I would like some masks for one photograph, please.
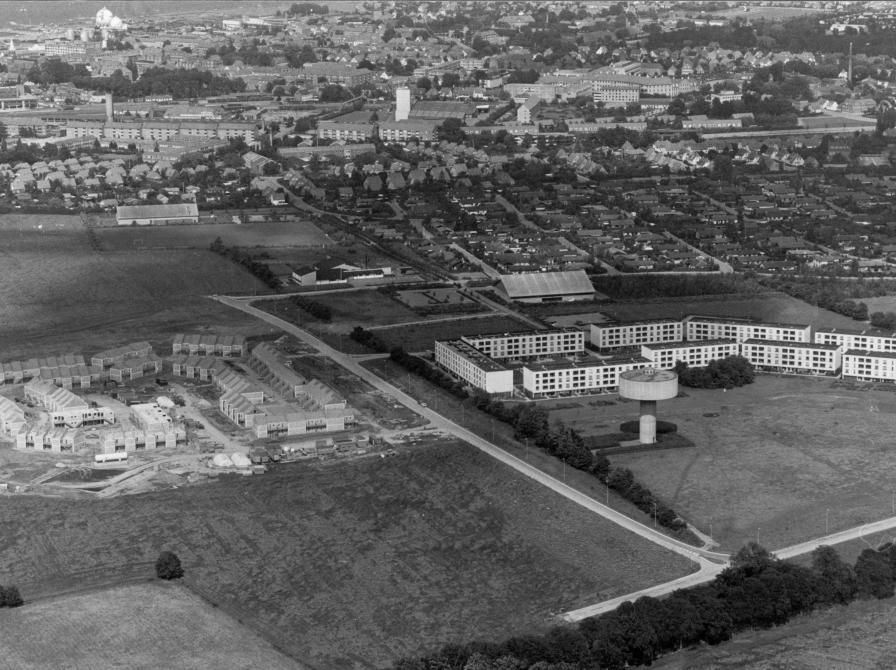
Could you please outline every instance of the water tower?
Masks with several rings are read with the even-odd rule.
[[[668,400],[676,397],[678,393],[678,378],[674,372],[667,370],[657,370],[653,368],[642,368],[621,373],[619,380],[619,393],[621,397],[640,401],[639,424],[639,439],[642,444],[652,444],[656,442],[656,408],[658,400]]]

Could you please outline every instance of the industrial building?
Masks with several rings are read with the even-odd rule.
[[[116,210],[116,218],[118,225],[123,226],[135,225],[139,226],[152,225],[195,224],[199,223],[199,215],[196,203],[182,203],[178,204],[138,205],[119,205]]]
[[[811,374],[834,375],[841,369],[842,361],[841,348],[836,345],[819,344],[800,342],[787,342],[751,339],[740,344],[740,355],[749,361],[757,370],[764,371],[795,374]]]
[[[536,272],[504,275],[500,276],[501,288],[510,300],[533,303],[546,302],[561,302],[581,300],[593,300],[595,292],[594,288],[584,270],[574,270],[555,272]]]
[[[661,343],[672,343],[682,341],[684,329],[682,321],[673,319],[656,319],[639,321],[595,324],[590,324],[590,341],[593,346],[601,350]]]
[[[585,333],[573,326],[559,329],[465,336],[460,339],[492,359],[521,359],[542,356],[571,355],[585,352]]]
[[[452,340],[450,341],[436,341],[434,347],[435,361],[439,366],[467,382],[473,387],[495,395],[511,395],[514,387],[513,371],[496,361],[488,357],[473,346],[462,340]]]

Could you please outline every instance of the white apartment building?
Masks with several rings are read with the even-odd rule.
[[[752,339],[767,340],[787,342],[799,342],[810,343],[812,339],[812,330],[811,325],[770,323],[757,322],[746,319],[690,316],[684,320],[685,330],[685,340],[702,340],[733,339],[740,343]]]
[[[642,356],[651,362],[654,368],[666,370],[673,369],[679,361],[685,363],[691,367],[704,367],[713,361],[740,354],[740,349],[738,343],[730,339],[722,340],[707,340],[696,342],[679,342],[646,344],[642,346]]]
[[[380,139],[385,142],[405,142],[415,138],[421,141],[432,141],[436,139],[439,123],[435,121],[412,119],[398,121],[383,121],[379,123],[378,130]]]
[[[787,341],[788,342],[751,339],[741,343],[741,355],[751,363],[757,370],[772,372],[835,375],[841,367],[842,363],[841,347],[835,345],[821,344]]]
[[[863,350],[889,352],[896,352],[896,333],[875,329],[854,330],[834,329],[816,329],[814,337],[814,341],[819,344],[830,344],[840,346],[843,351],[854,350]]]
[[[638,85],[622,84],[612,84],[595,82],[593,92],[593,103],[603,103],[605,107],[623,107],[632,102],[638,102],[640,95],[640,89]]]
[[[355,142],[365,142],[370,140],[374,135],[376,131],[374,123],[326,121],[318,121],[317,131],[319,139],[339,140]]]
[[[585,336],[583,331],[572,327],[552,330],[535,331],[467,336],[462,336],[462,340],[490,358],[498,360],[526,358],[539,356],[568,355],[585,352]]]
[[[451,341],[436,341],[434,347],[435,362],[441,367],[467,382],[472,386],[483,390],[491,394],[513,394],[513,371],[493,360],[468,343],[462,340]]]
[[[853,378],[863,381],[896,381],[896,353],[891,352],[851,349],[842,354],[842,378]]]
[[[619,382],[619,375],[623,372],[652,366],[648,360],[638,357],[632,358],[601,360],[590,360],[586,362],[578,363],[564,359],[524,366],[522,370],[523,380],[523,389],[526,395],[531,398],[553,397],[575,393],[585,393],[617,390]]]
[[[594,324],[590,324],[590,340],[592,345],[600,350],[637,346],[648,344],[671,342],[679,342],[683,340],[683,327],[682,320],[666,319]]]

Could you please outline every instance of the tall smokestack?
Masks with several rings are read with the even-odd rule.
[[[105,100],[105,104],[106,118],[107,122],[111,123],[114,119],[114,113],[113,98],[111,93],[106,93]]]
[[[849,50],[848,73],[848,85],[851,89],[853,86],[853,42],[849,42]]]

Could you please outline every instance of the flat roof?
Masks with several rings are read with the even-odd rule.
[[[845,356],[858,356],[874,358],[896,359],[896,352],[888,352],[859,349],[851,349],[842,354]]]
[[[435,342],[453,350],[465,358],[470,360],[479,367],[488,372],[507,370],[507,367],[487,356],[471,345],[462,340],[440,340]]]
[[[610,359],[605,359],[589,358],[584,361],[574,361],[564,358],[558,358],[531,364],[524,365],[522,369],[528,369],[532,371],[542,371],[566,369],[593,368],[603,368],[627,364],[641,364],[648,365],[652,362],[642,356],[635,356],[633,357],[625,357]]]
[[[575,327],[563,327],[558,328],[539,330],[530,330],[514,332],[503,332],[487,333],[475,335],[464,335],[462,339],[467,340],[476,340],[501,337],[511,337],[537,335],[564,334],[573,333],[580,333],[584,338],[584,332]]]
[[[743,344],[764,345],[785,347],[834,351],[840,348],[839,345],[835,345],[812,343],[774,340],[767,340],[752,338],[744,341]]]
[[[645,383],[652,382],[662,382],[671,381],[677,378],[677,374],[669,370],[660,370],[651,367],[629,370],[621,374],[626,380]]]
[[[655,319],[650,319],[627,321],[619,321],[591,324],[592,327],[600,328],[603,327],[622,327],[642,325],[669,324],[682,323],[682,319],[666,318],[659,318]]]
[[[896,338],[896,332],[886,330],[878,328],[852,329],[836,328],[818,328],[815,333],[837,334],[842,335],[863,336],[889,338]]]
[[[703,347],[714,346],[724,344],[737,344],[737,340],[721,338],[719,339],[697,340],[692,340],[679,342],[657,343],[644,344],[643,346],[652,350],[675,349],[698,348]]]
[[[718,323],[727,323],[731,325],[738,325],[758,327],[771,327],[784,328],[805,329],[812,328],[807,324],[799,324],[772,322],[764,322],[746,318],[734,317],[720,317],[708,316],[690,315],[685,317],[684,321],[691,322],[697,321],[701,322]]]

